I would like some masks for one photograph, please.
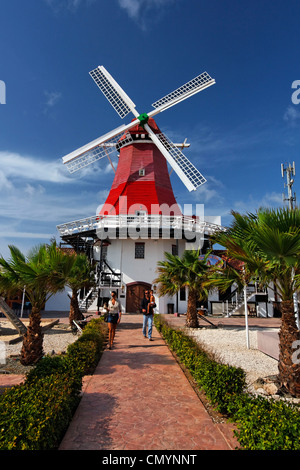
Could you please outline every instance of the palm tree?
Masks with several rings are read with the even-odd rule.
[[[12,245],[9,246],[11,258],[7,261],[2,257],[0,257],[0,289],[8,294],[14,294],[19,290],[26,286],[26,294],[32,305],[32,310],[29,319],[29,325],[24,336],[20,360],[22,364],[27,365],[35,364],[43,355],[43,336],[40,323],[41,321],[41,311],[50,297],[58,291],[63,290],[68,273],[72,265],[72,260],[65,258],[57,247],[55,240],[49,245],[41,245],[31,250],[27,257],[16,247]]]
[[[72,294],[70,304],[70,308],[69,321],[72,326],[73,320],[80,320],[83,316],[79,308],[78,297],[78,291],[84,288],[90,288],[95,284],[93,267],[85,254],[72,254],[73,262],[72,268],[68,276],[66,284],[71,288]]]
[[[184,287],[188,288],[187,316],[186,321],[187,326],[191,328],[198,328],[197,300],[206,300],[208,293],[204,285],[207,273],[210,269],[206,262],[208,253],[203,260],[199,260],[199,251],[195,250],[185,250],[181,258],[177,255],[173,255],[167,252],[165,254],[166,260],[159,262],[157,270],[159,274],[157,278],[154,282],[158,284],[159,292],[159,296],[168,295],[172,296]]]
[[[282,320],[279,335],[279,379],[281,384],[289,390],[292,395],[300,397],[300,365],[293,360],[296,346],[300,338],[300,333],[296,323],[294,308],[293,296],[298,290],[300,286],[300,210],[297,208],[293,210],[283,209],[260,209],[255,215],[251,214],[242,215],[236,212],[232,212],[234,219],[232,226],[226,232],[215,234],[213,242],[220,244],[226,248],[229,256],[244,262],[246,270],[250,276],[259,277],[261,285],[270,286],[272,282],[275,286],[281,299],[281,306]]]

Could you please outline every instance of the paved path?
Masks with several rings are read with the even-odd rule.
[[[124,314],[117,330],[114,349],[105,351],[93,375],[85,379],[82,399],[60,446],[60,450],[225,450],[234,449],[237,444],[233,438],[232,425],[214,423],[201,402],[178,364],[155,328],[152,342],[142,336],[142,315]]]

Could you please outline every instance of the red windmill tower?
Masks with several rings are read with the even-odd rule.
[[[152,282],[153,268],[148,276],[137,267],[126,273],[127,266],[135,264],[121,256],[119,260],[114,259],[114,255],[119,249],[117,240],[121,239],[121,228],[125,226],[127,236],[134,221],[141,224],[141,215],[148,228],[158,227],[159,231],[155,241],[160,241],[162,227],[168,225],[173,230],[169,238],[174,239],[174,223],[180,222],[180,227],[184,218],[174,196],[169,176],[168,163],[190,192],[195,190],[207,180],[202,175],[180,150],[184,145],[174,144],[161,132],[153,118],[157,114],[188,98],[214,84],[215,80],[205,72],[153,104],[153,110],[148,113],[138,114],[135,105],[125,92],[102,65],[90,72],[92,78],[122,119],[131,111],[135,117],[128,125],[123,125],[64,157],[63,161],[71,173],[107,156],[110,161],[112,152],[119,151],[119,160],[110,192],[98,215],[85,221],[58,226],[62,239],[70,241],[70,235],[80,232],[82,236],[92,234],[94,241],[101,240],[100,268],[100,277],[99,286],[104,289],[105,283],[101,281],[101,275],[105,274],[103,260],[113,274],[121,274],[114,285],[112,275],[109,280],[111,287],[116,285],[129,293],[131,284],[138,283],[150,286]],[[147,249],[151,254],[153,263],[161,260],[166,247],[162,243],[160,248],[153,253],[153,239],[148,241],[152,243]],[[104,245],[111,245],[113,240],[114,248],[109,256],[102,252]],[[143,233],[135,244],[145,245],[147,236]],[[121,252],[129,252],[132,242],[129,238],[125,251],[122,244]],[[135,246],[135,260],[140,258]],[[111,228],[116,229],[113,238]],[[126,310],[129,304],[126,299]]]
[[[181,211],[176,202],[170,180],[169,172],[166,159],[152,141],[143,127],[137,124],[129,130],[130,137],[133,141],[120,148],[119,161],[111,189],[106,201],[101,210],[100,215],[114,215],[124,214],[133,215],[137,212],[142,212],[151,215],[156,215],[170,209],[174,215],[181,215]],[[149,118],[148,125],[155,134],[161,134],[153,118]],[[122,145],[122,138],[119,143]]]

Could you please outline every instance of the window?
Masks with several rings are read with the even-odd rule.
[[[186,301],[186,291],[185,287],[181,287],[183,288],[180,288],[180,301]]]
[[[178,250],[177,245],[174,245],[173,243],[172,248],[172,255],[178,255]]]
[[[139,176],[145,176],[145,169],[139,169]]]
[[[135,243],[135,259],[144,259],[145,255],[145,243]]]

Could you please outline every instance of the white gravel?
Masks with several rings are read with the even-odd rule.
[[[71,329],[64,325],[57,325],[44,332],[43,349],[45,354],[50,354],[54,352],[59,353],[67,350],[68,345],[72,343],[78,339],[78,336],[72,334]],[[6,344],[6,351],[7,357],[18,355],[21,351],[22,345],[22,341],[14,344]]]
[[[188,334],[197,340],[203,346],[205,350],[215,353],[219,361],[223,363],[242,368],[246,373],[246,379],[248,386],[260,377],[263,378],[272,375],[278,374],[278,360],[268,356],[257,349],[257,333],[258,329],[249,329],[249,349],[247,348],[246,333],[244,329],[229,329],[222,328],[218,329],[202,328],[197,330],[191,329],[187,329]]]

